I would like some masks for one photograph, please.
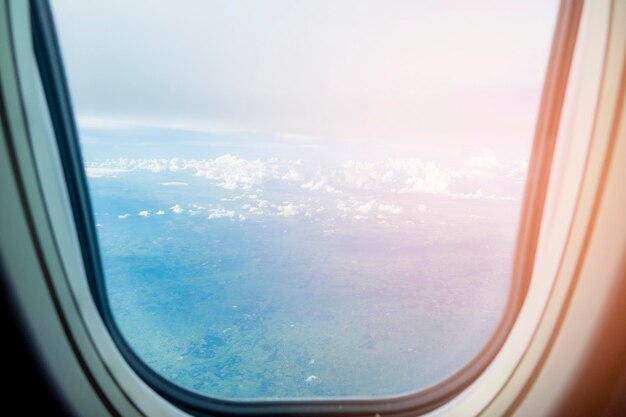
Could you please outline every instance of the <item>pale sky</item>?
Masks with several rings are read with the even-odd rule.
[[[316,138],[320,141],[346,140],[360,143],[375,141],[396,144],[426,144],[463,149],[467,146],[505,148],[513,152],[529,149],[558,6],[557,0],[506,1],[428,0],[289,0],[151,1],[111,0],[96,2],[53,0],[74,105],[82,123],[125,121],[150,125],[185,125],[219,129],[269,132]]]

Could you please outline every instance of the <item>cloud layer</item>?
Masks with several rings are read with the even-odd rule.
[[[347,161],[339,165],[312,166],[298,160],[282,160],[275,158],[249,160],[226,154],[216,158],[199,160],[178,158],[162,159],[115,159],[91,162],[86,165],[87,174],[92,178],[110,177],[119,179],[137,172],[158,174],[154,183],[170,188],[178,200],[161,207],[147,207],[136,212],[139,217],[175,215],[204,216],[207,220],[238,221],[319,216],[323,214],[328,219],[338,218],[387,224],[402,221],[414,221],[422,215],[436,211],[431,205],[432,199],[443,199],[451,201],[478,200],[490,201],[519,199],[527,169],[527,163],[523,161],[513,166],[504,165],[490,149],[481,149],[461,167],[445,167],[433,161],[424,161],[415,158],[374,161]],[[213,196],[202,204],[194,202],[206,196]],[[130,218],[130,213],[119,213],[118,219]],[[213,191],[202,191],[203,187],[213,187]]]
[[[305,166],[302,161],[280,160],[276,158],[248,160],[228,154],[212,159],[199,160],[178,158],[164,159],[113,159],[86,163],[86,172],[89,177],[119,177],[130,172],[139,171],[158,173],[168,172],[177,173],[190,173],[196,177],[204,178],[216,186],[228,190],[251,191],[268,183],[277,181],[299,186],[304,190],[314,192],[338,193],[354,191],[365,191],[401,194],[423,193],[461,198],[478,198],[492,196],[485,189],[499,188],[506,190],[509,185],[523,182],[527,169],[527,161],[521,161],[513,166],[506,166],[499,161],[492,150],[484,148],[468,158],[468,163],[461,167],[445,167],[433,161],[424,161],[416,158],[402,159],[388,159],[374,162],[350,160],[338,166]],[[164,186],[188,186],[188,181],[165,181],[159,183]]]

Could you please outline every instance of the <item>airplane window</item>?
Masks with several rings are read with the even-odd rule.
[[[516,233],[539,102],[557,11],[557,1],[390,1],[386,0],[306,1],[134,1],[80,2],[52,1],[77,122],[103,263],[106,292],[116,325],[134,352],[151,368],[174,385],[209,396],[226,399],[322,399],[396,396],[429,387],[454,374],[480,352],[496,329],[507,306]]]

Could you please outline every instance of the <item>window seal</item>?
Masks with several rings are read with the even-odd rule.
[[[295,415],[304,416],[357,416],[378,413],[388,416],[416,415],[430,411],[449,401],[473,382],[486,368],[505,342],[521,308],[530,282],[556,138],[584,0],[561,1],[543,88],[518,231],[510,290],[506,308],[495,331],[478,354],[456,373],[433,386],[408,395],[381,398],[361,399],[279,400],[228,400],[215,398],[190,391],[174,384],[150,368],[132,349],[122,335],[113,318],[106,291],[104,276],[87,180],[84,171],[79,139],[52,13],[49,1],[30,0],[31,26],[35,56],[55,134],[91,294],[108,331],[122,355],[134,371],[161,396],[183,410],[197,416],[221,415],[244,416],[258,415],[279,416]]]

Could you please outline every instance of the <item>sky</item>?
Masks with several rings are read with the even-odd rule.
[[[513,1],[417,0],[310,0],[138,1],[118,0],[95,2],[52,1],[74,104],[81,126],[106,127],[129,125],[184,127],[212,131],[248,131],[281,134],[296,141],[306,139],[328,144],[339,143],[365,145],[374,143],[401,152],[432,148],[453,149],[461,154],[473,149],[489,148],[513,155],[529,153],[558,4],[556,0]]]

